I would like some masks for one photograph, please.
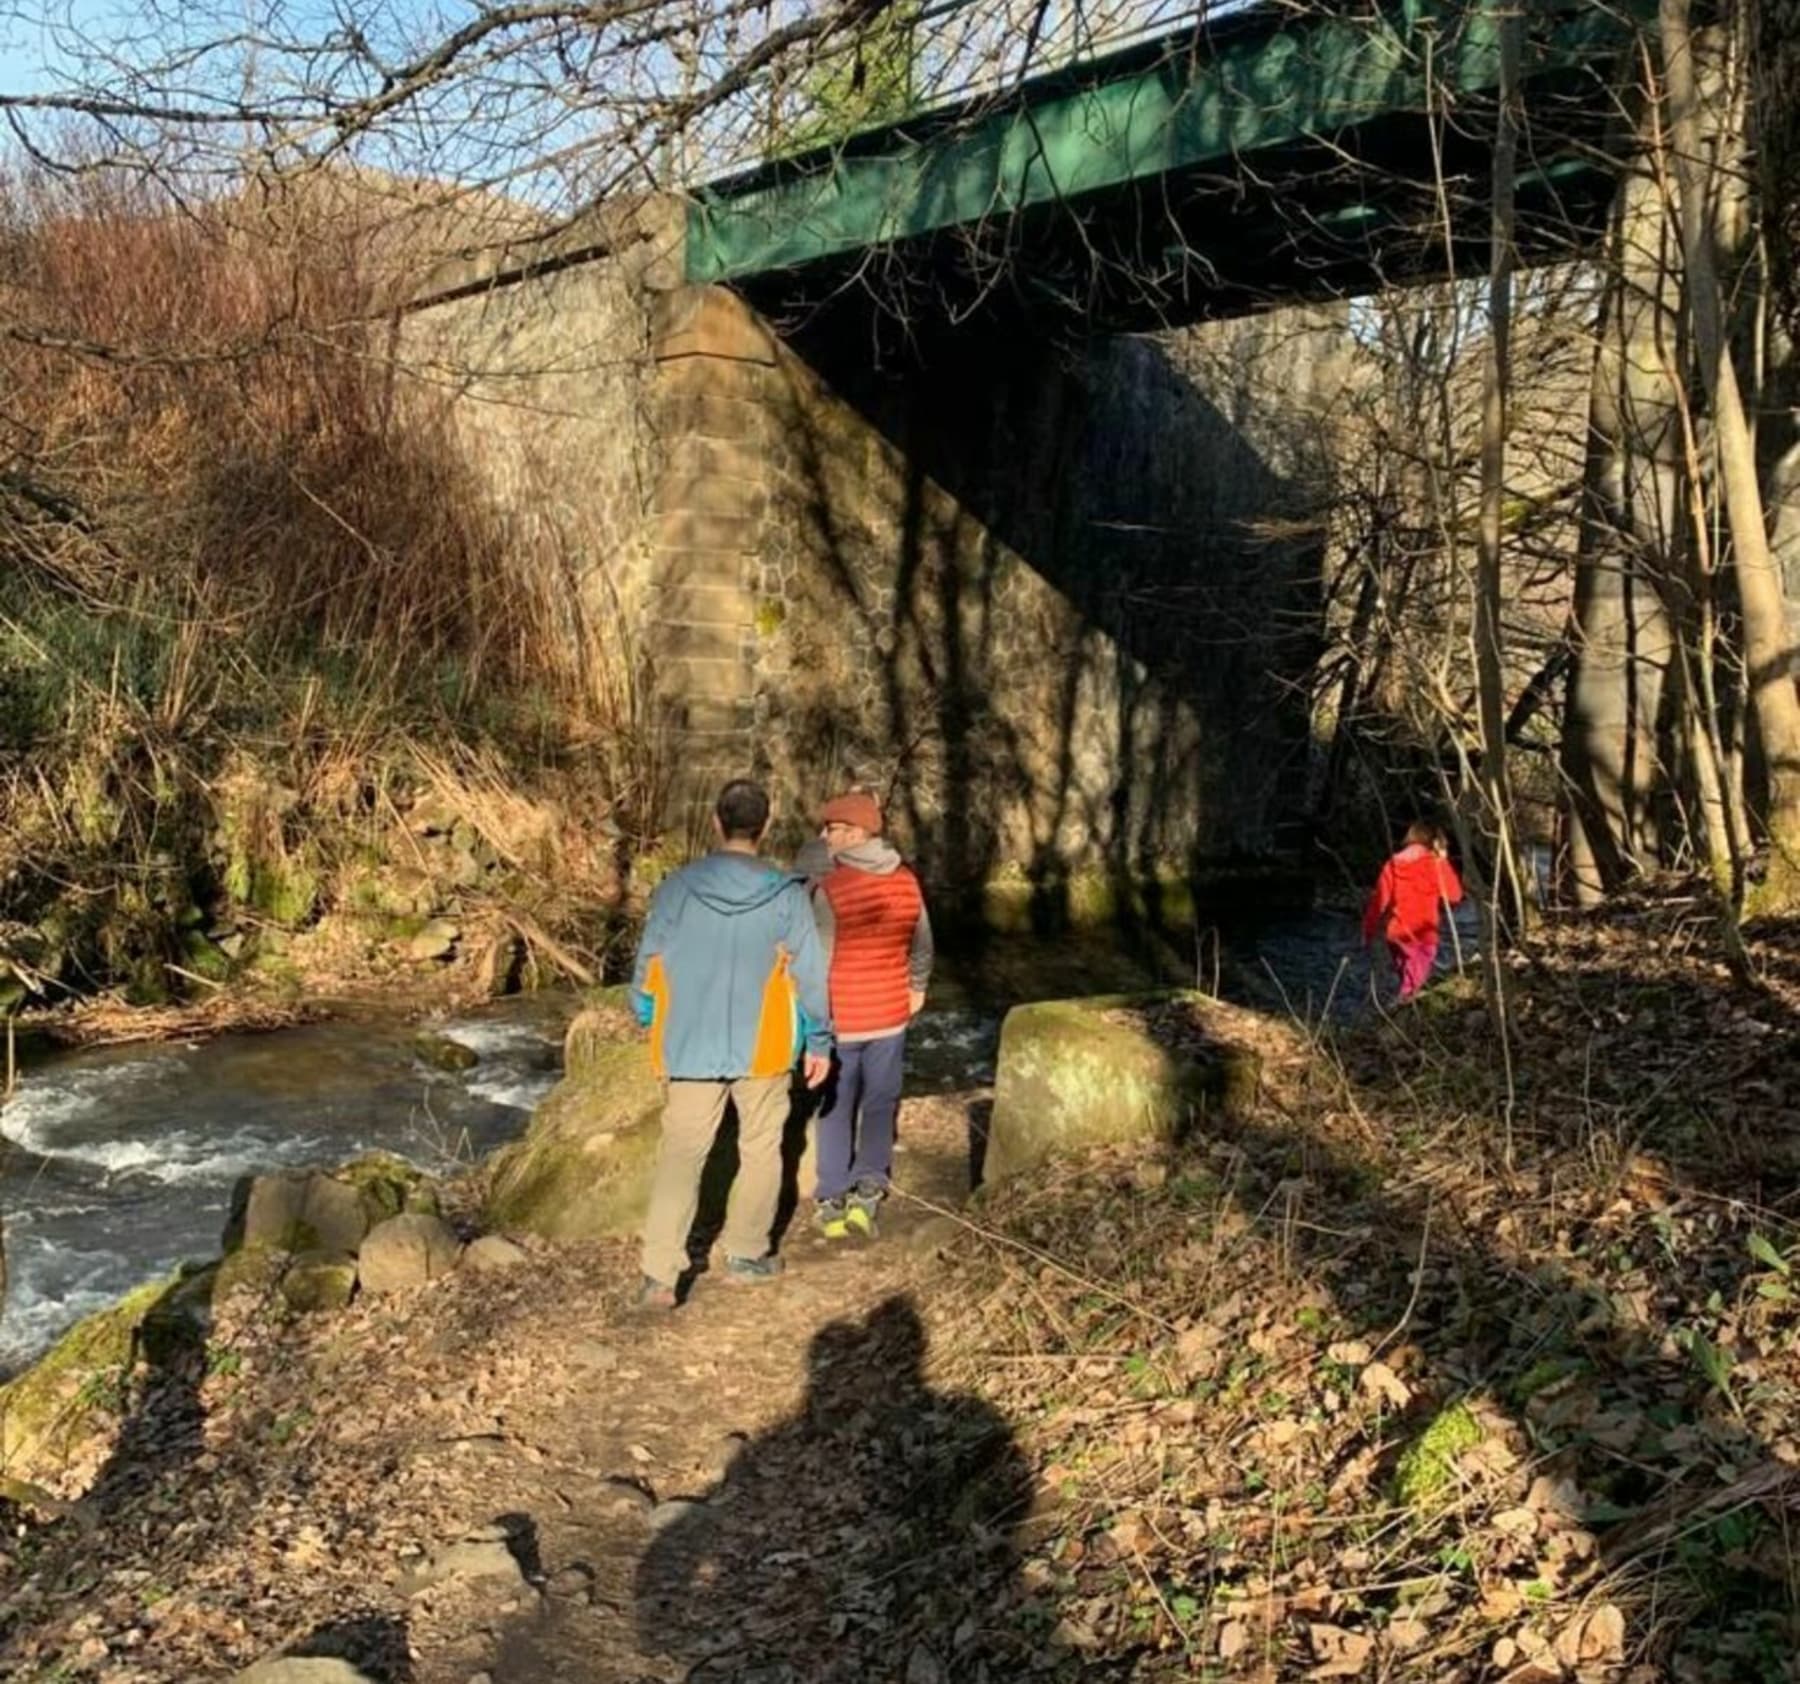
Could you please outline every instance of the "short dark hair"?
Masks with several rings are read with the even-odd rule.
[[[720,792],[715,805],[715,814],[726,841],[759,841],[767,829],[772,809],[768,795],[761,786],[748,779],[734,779],[726,784]]]
[[[1447,844],[1447,838],[1442,827],[1432,821],[1420,820],[1412,823],[1406,832],[1405,841],[1407,845],[1419,845],[1435,848],[1441,844]]]

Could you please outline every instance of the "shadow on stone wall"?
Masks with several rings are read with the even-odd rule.
[[[1251,406],[1288,428],[1279,469],[1201,385],[1198,335],[1098,339],[1070,348],[1049,345],[1023,321],[1013,331],[941,332],[878,367],[865,323],[819,320],[791,340],[786,448],[775,462],[776,510],[763,597],[781,603],[786,663],[764,664],[764,710],[792,761],[774,772],[803,809],[828,784],[858,776],[884,790],[898,830],[943,899],[976,895],[1005,863],[1022,864],[1035,925],[1055,928],[1084,896],[1107,899],[1109,915],[1144,907],[1143,884],[1294,851],[1303,839],[1309,720],[1294,679],[1316,651],[1322,534],[1306,518],[1313,439],[1244,357],[1205,365],[1212,389],[1222,366],[1237,388],[1222,395],[1239,418]]]

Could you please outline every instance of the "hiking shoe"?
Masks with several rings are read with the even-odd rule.
[[[634,1299],[634,1308],[646,1312],[664,1312],[673,1311],[677,1305],[676,1289],[648,1276],[643,1276]]]
[[[864,1237],[875,1237],[877,1230],[877,1214],[879,1206],[886,1195],[885,1189],[876,1183],[866,1181],[858,1184],[846,1203],[845,1221],[848,1229]]]
[[[725,1257],[723,1277],[727,1283],[737,1285],[758,1285],[777,1279],[784,1272],[784,1264],[778,1256],[769,1255],[759,1259],[749,1259],[730,1256]]]
[[[849,1233],[846,1204],[842,1199],[820,1200],[815,1207],[814,1220],[820,1233],[827,1239],[834,1240],[846,1238]]]

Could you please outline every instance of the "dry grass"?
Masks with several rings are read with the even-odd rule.
[[[1700,953],[1576,929],[1538,994],[1521,981],[1522,1093],[1508,1162],[1481,1008],[1455,996],[1329,1046],[1265,1022],[1256,1028],[1270,1081],[1255,1112],[1177,1152],[1113,1151],[989,1193],[933,1309],[943,1380],[978,1390],[1012,1420],[1047,1492],[1024,1536],[1025,1567],[1068,1668],[1132,1663],[1131,1677],[1729,1680],[1782,1677],[1795,1643],[1795,1570],[1786,1541],[1800,1509],[1800,1310],[1787,1282],[1796,1255],[1791,1094],[1760,1051],[1791,1028],[1792,986],[1746,996]],[[1207,1016],[1213,1034],[1238,1040],[1250,1019],[1224,1010]],[[1765,945],[1770,971],[1793,944]]]
[[[393,287],[394,241],[381,217],[347,215],[341,196],[266,184],[217,205],[173,207],[145,185],[96,172],[62,181],[18,176],[0,186],[0,293],[16,331],[0,338],[0,374],[9,392],[0,450],[0,916],[45,931],[58,985],[78,991],[126,986],[139,998],[182,987],[182,932],[248,916],[303,929],[373,872],[403,862],[404,811],[422,794],[449,800],[497,852],[545,962],[585,971],[592,944],[575,927],[613,899],[630,851],[648,841],[661,781],[637,689],[634,651],[609,626],[603,650],[570,647],[559,573],[512,549],[439,423],[397,400],[385,322],[374,307]]]

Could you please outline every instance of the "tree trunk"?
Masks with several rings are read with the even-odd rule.
[[[1512,809],[1507,764],[1502,618],[1503,519],[1508,421],[1515,225],[1515,170],[1520,121],[1520,71],[1523,21],[1514,9],[1500,20],[1500,85],[1492,179],[1491,256],[1488,301],[1488,342],[1484,376],[1474,641],[1482,754],[1481,789],[1493,840],[1494,912],[1522,930],[1528,905],[1519,878],[1512,832]],[[1500,947],[1489,930],[1486,947],[1497,967]]]
[[[1701,378],[1715,433],[1719,477],[1731,540],[1751,698],[1767,774],[1767,829],[1772,859],[1758,904],[1769,911],[1800,902],[1800,698],[1794,687],[1794,655],[1781,580],[1769,542],[1752,432],[1725,336],[1723,303],[1710,203],[1718,183],[1705,150],[1688,0],[1661,0],[1659,11],[1665,97],[1678,193],[1688,312]]]
[[[1566,823],[1571,886],[1579,904],[1593,904],[1657,860],[1654,801],[1667,775],[1658,752],[1658,725],[1673,645],[1658,586],[1678,540],[1681,434],[1673,371],[1677,359],[1679,269],[1663,200],[1653,170],[1642,160],[1621,183],[1615,206],[1592,378],[1582,520],[1573,612],[1575,656],[1567,694],[1561,760],[1568,800]]]

